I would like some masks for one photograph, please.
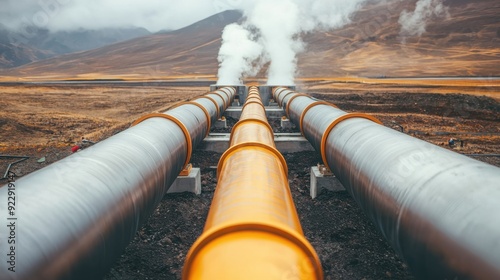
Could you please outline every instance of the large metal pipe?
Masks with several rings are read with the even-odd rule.
[[[183,279],[322,279],[323,275],[320,262],[314,250],[304,237],[288,185],[286,161],[275,148],[273,133],[267,121],[264,107],[256,87],[251,87],[240,121],[233,127],[229,150],[224,153],[219,162],[218,169],[218,183],[203,233],[193,245],[187,256],[183,271]]]
[[[161,114],[151,114],[140,119],[130,128],[93,146],[28,175],[0,188],[0,220],[8,225],[13,223],[7,235],[5,224],[1,229],[0,252],[3,256],[0,265],[0,279],[101,279],[132,238],[139,227],[155,209],[170,186],[189,160],[193,149],[205,136],[219,108],[225,109],[229,99],[234,98],[234,88],[214,92]],[[8,201],[15,201],[15,208],[8,208]],[[207,99],[206,96],[226,96],[218,100],[214,98]]]
[[[500,169],[409,136],[378,124],[376,119],[368,115],[353,113],[349,114],[321,101],[281,88],[276,88],[273,95],[292,121],[301,127],[302,133],[321,154],[323,159],[392,246],[407,262],[415,275],[423,279],[500,279],[500,191]]]

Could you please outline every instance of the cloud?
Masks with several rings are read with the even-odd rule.
[[[183,27],[221,11],[213,0],[149,0],[145,1],[135,0],[0,0],[0,23],[11,30],[17,30],[31,26],[48,29],[54,31],[85,29],[95,30],[105,28],[128,27],[143,27],[152,32],[169,29],[177,29]]]
[[[284,85],[293,84],[297,66],[297,55],[306,49],[300,35],[316,30],[326,30],[340,27],[350,22],[350,17],[366,0],[267,0],[236,0],[234,7],[242,10],[246,18],[242,26],[254,34],[253,39],[262,46],[263,50],[260,60],[270,62],[268,72],[268,84]],[[245,59],[235,59],[235,61],[245,62]],[[225,79],[225,75],[220,75],[219,79]],[[237,76],[243,74],[238,72]]]
[[[416,4],[415,10],[413,12],[409,12],[405,9],[401,14],[399,20],[399,24],[401,25],[401,29],[400,34],[406,36],[420,36],[426,32],[426,27],[429,20],[436,17],[440,17],[444,16],[449,17],[448,8],[443,4],[443,0],[419,0]]]
[[[255,75],[253,63],[262,53],[262,46],[252,40],[252,36],[250,32],[238,24],[230,24],[225,27],[222,37],[222,45],[219,51],[218,59],[220,63],[218,84],[227,85],[234,85],[241,84],[241,79],[243,75]]]

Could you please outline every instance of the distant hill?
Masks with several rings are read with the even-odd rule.
[[[299,56],[299,77],[364,76],[380,77],[391,76],[500,76],[500,1],[492,0],[464,1],[444,1],[449,8],[450,17],[430,21],[427,27],[427,32],[420,37],[403,38],[400,34],[399,17],[403,10],[413,10],[416,1],[387,0],[385,6],[376,0],[354,15],[352,23],[338,30],[317,32],[305,35],[304,40],[308,44],[307,51]],[[150,35],[88,51],[60,56],[1,72],[0,76],[47,79],[62,78],[150,78],[163,79],[171,77],[194,77],[215,78],[218,66],[217,56],[221,41],[222,30],[227,24],[241,20],[241,13],[233,11],[226,11],[179,30],[171,32]],[[266,68],[258,75],[264,78]]]
[[[384,77],[382,76],[500,76],[500,1],[494,0],[448,0],[443,2],[449,7],[450,17],[431,20],[426,28],[427,32],[419,36],[405,38],[401,36],[398,21],[401,11],[414,9],[416,1],[396,1],[390,5],[376,4],[369,5],[354,15],[353,23],[338,30],[307,35],[304,41],[309,42],[308,51],[300,56],[299,76],[312,77],[327,75],[341,76],[348,75]]]
[[[10,31],[0,25],[0,69],[5,68],[9,68],[18,66],[63,54],[71,53],[93,49],[134,38],[152,34],[144,28],[131,28],[115,29],[111,28],[99,30],[91,30],[63,31],[52,33],[45,29],[30,27],[29,32],[23,33]]]
[[[176,31],[160,33],[138,38],[92,50],[73,54],[62,55],[57,57],[29,64],[25,66],[2,72],[0,74],[19,76],[70,77],[95,77],[101,75],[135,76],[154,77],[166,75],[183,75],[187,73],[193,75],[217,72],[217,55],[220,44],[222,31],[225,26],[241,19],[242,13],[235,11],[226,11]]]

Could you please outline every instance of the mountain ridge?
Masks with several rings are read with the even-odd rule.
[[[497,16],[500,12],[500,3],[494,0],[464,1],[444,1],[449,7],[450,18],[429,20],[426,33],[419,37],[403,37],[400,33],[399,16],[403,10],[413,10],[416,1],[406,1],[386,0],[387,5],[371,3],[353,15],[351,24],[335,30],[315,32],[303,35],[308,50],[298,56],[298,77],[304,78],[342,76],[368,76],[372,77],[405,76],[500,76],[500,22]],[[241,21],[241,13],[234,11],[226,11],[179,30],[137,38],[97,49],[63,56],[29,64],[18,68],[0,71],[0,75],[8,78],[43,79],[129,78],[136,79],[199,78],[215,79],[218,67],[217,56],[220,47],[222,30],[228,24]],[[266,65],[256,77],[260,78],[266,77]]]

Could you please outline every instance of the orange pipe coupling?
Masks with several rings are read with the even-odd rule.
[[[230,147],[222,156],[218,165],[218,183],[203,233],[191,248],[187,256],[183,270],[183,279],[323,279],[323,273],[318,256],[303,234],[288,184],[286,163],[283,157],[275,148],[273,132],[267,121],[264,108],[256,87],[251,87],[248,99],[252,101],[244,106],[240,120],[232,129]]]

